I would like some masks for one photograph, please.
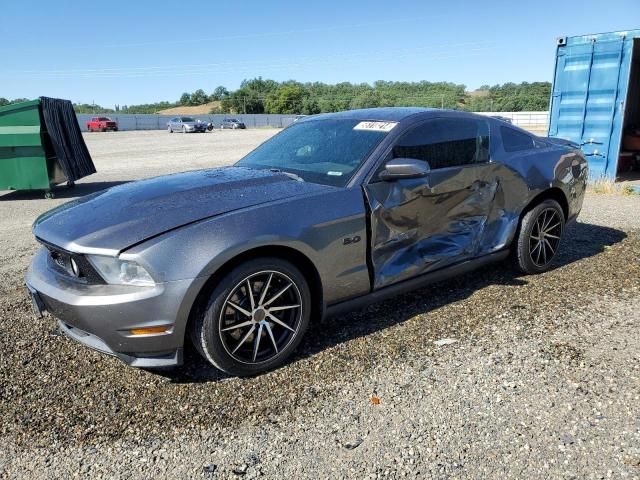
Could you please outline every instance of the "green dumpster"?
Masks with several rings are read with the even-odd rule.
[[[84,141],[71,102],[64,100],[42,97],[36,100],[9,105],[0,108],[0,190],[44,190],[48,193],[52,186],[66,182],[71,186],[77,180],[96,171]]]

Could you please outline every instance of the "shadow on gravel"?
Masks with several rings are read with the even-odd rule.
[[[70,198],[80,197],[116,186],[128,182],[126,181],[116,181],[108,182],[104,181],[102,182],[95,182],[79,183],[71,188],[64,185],[57,186],[51,189],[51,193],[57,198],[63,199]],[[0,196],[0,201],[21,200],[40,200],[45,198],[45,194],[44,190],[21,190],[19,191],[13,191]]]
[[[480,269],[466,275],[428,286],[370,306],[363,310],[355,311],[346,315],[326,320],[319,325],[312,325],[297,353],[290,361],[295,361],[315,354],[325,349],[399,324],[418,315],[427,313],[450,303],[463,300],[477,291],[491,285],[517,286],[528,284],[526,277],[514,269],[510,261],[506,261]],[[568,228],[561,248],[561,252],[555,261],[554,270],[572,263],[602,253],[605,248],[620,242],[627,236],[624,232],[616,229],[591,224],[577,223]],[[220,381],[229,377],[212,367],[189,346],[186,353],[184,366],[172,369],[152,372],[168,378],[175,383],[196,383]]]

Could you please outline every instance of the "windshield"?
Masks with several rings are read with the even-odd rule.
[[[363,122],[351,119],[337,119],[333,120],[320,120],[295,123],[258,147],[235,165],[252,168],[265,169],[275,169],[295,174],[305,181],[336,186],[345,186],[360,166],[368,154],[384,137],[395,124],[391,122]]]
[[[181,117],[181,121],[184,122],[195,122],[194,118],[188,117]]]
[[[97,120],[100,121],[110,121],[111,119],[107,117],[101,117]]]

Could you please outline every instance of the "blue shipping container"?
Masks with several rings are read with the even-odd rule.
[[[558,38],[556,62],[550,109],[549,136],[564,138],[580,144],[589,161],[591,180],[603,177],[614,179],[621,174],[618,161],[621,151],[623,134],[633,129],[640,129],[640,30]]]

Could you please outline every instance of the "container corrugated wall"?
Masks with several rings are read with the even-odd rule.
[[[630,117],[636,117],[640,107],[637,103],[640,85],[631,84],[632,63],[639,61],[634,56],[634,44],[637,58],[640,30],[629,31],[560,38],[557,47],[556,64],[550,111],[549,135],[568,139],[582,145],[583,150],[589,161],[591,179],[602,177],[615,178],[625,122],[625,111],[628,124]]]

